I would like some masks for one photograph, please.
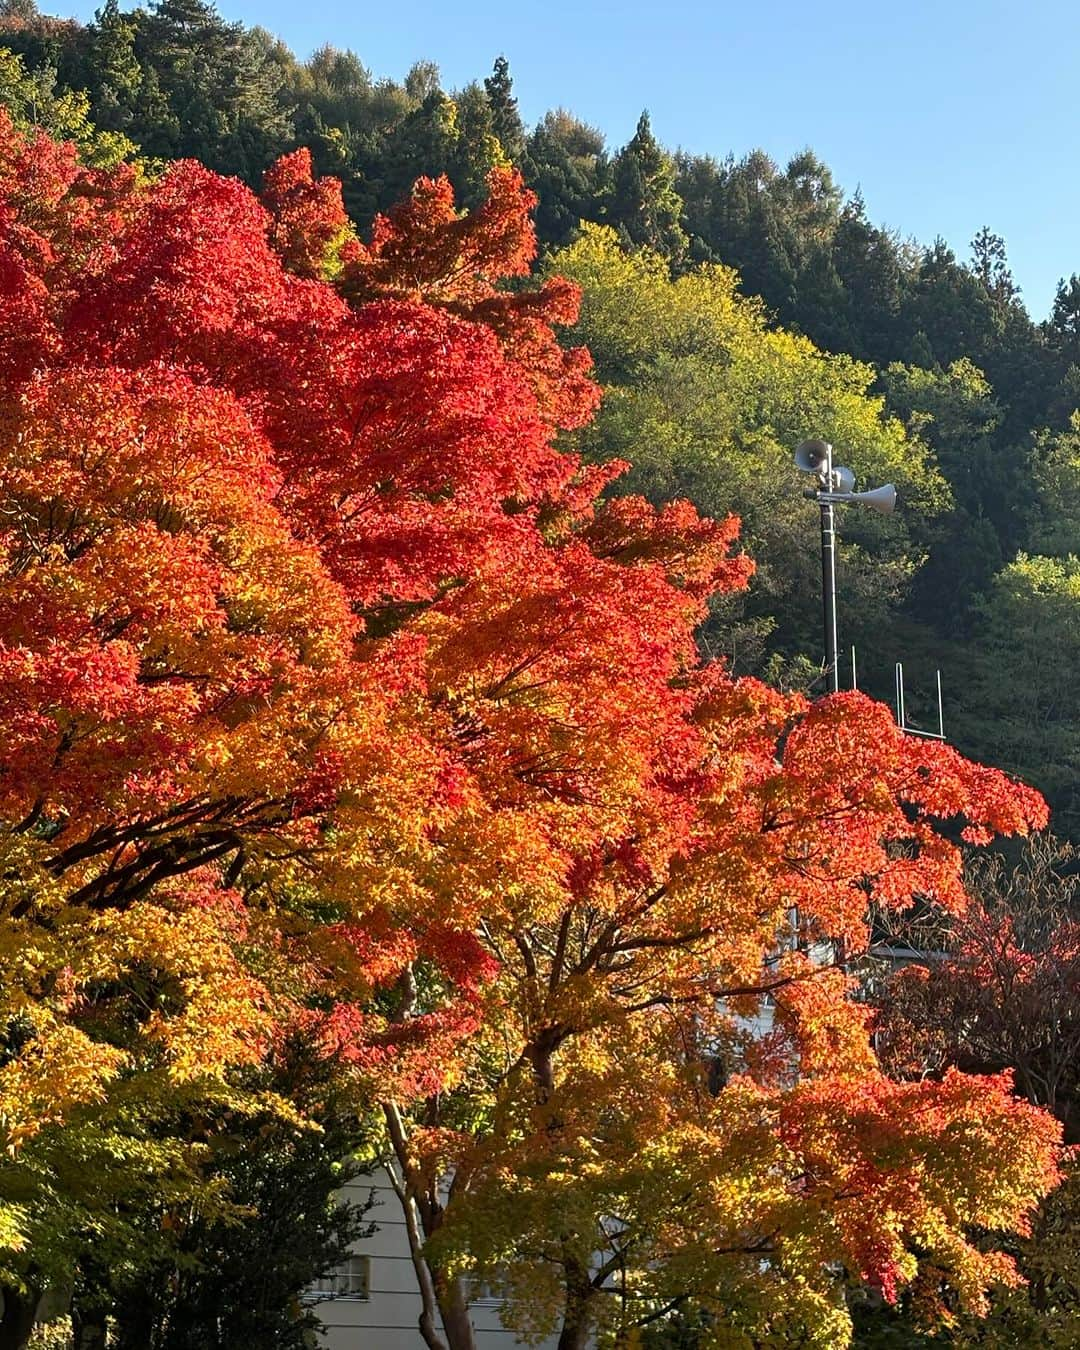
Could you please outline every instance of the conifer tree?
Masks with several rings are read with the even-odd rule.
[[[680,259],[686,250],[688,240],[681,223],[683,205],[675,186],[675,165],[670,156],[663,151],[652,132],[648,112],[643,110],[633,137],[613,161],[611,198],[607,213],[609,219],[624,239],[634,246],[646,246],[672,260]]]
[[[510,161],[518,164],[523,152],[525,140],[524,129],[513,92],[513,84],[506,56],[499,55],[495,61],[492,75],[484,79],[484,87],[491,112],[492,130]]]

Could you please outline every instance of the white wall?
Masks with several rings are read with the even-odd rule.
[[[418,1329],[421,1302],[410,1257],[403,1212],[385,1173],[380,1170],[370,1177],[357,1177],[343,1192],[353,1203],[364,1204],[373,1191],[376,1204],[365,1217],[379,1226],[372,1237],[354,1243],[353,1252],[370,1257],[370,1296],[367,1300],[338,1298],[319,1303],[315,1309],[324,1327],[320,1343],[324,1350],[426,1350]],[[484,1299],[469,1309],[476,1332],[477,1350],[507,1350],[520,1342],[499,1323],[497,1300]],[[553,1350],[554,1341],[547,1341],[540,1350]]]

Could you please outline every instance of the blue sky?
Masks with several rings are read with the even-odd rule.
[[[1006,238],[1011,267],[1035,318],[1046,317],[1059,277],[1080,269],[1080,179],[1074,163],[1080,108],[1080,7],[1071,1],[911,0],[905,5],[796,0],[646,5],[630,0],[548,0],[523,6],[494,0],[425,0],[357,5],[340,0],[218,0],[223,14],[272,29],[302,56],[324,42],[354,49],[374,74],[399,77],[420,57],[438,62],[447,88],[484,76],[498,53],[508,56],[523,117],[530,122],[559,104],[602,129],[615,147],[629,139],[641,109],[648,106],[657,136],[666,144],[721,156],[761,147],[780,162],[807,145],[814,149],[849,193],[860,185],[872,219],[928,243],[940,233],[963,258],[974,235],[984,223]],[[62,3],[42,1],[42,9],[64,12]],[[74,11],[88,20],[95,0]]]

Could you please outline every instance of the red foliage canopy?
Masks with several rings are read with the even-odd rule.
[[[531,1003],[531,1031],[552,1049],[588,1017],[559,1002],[563,980],[599,979],[608,1007],[713,998],[719,985],[758,984],[782,914],[798,903],[810,933],[861,940],[867,890],[896,905],[923,891],[960,906],[959,857],[930,822],[962,814],[974,830],[1022,831],[1046,818],[1038,795],[941,747],[903,738],[884,709],[853,693],[807,705],[699,663],[692,636],[710,593],[746,584],[751,564],[731,554],[737,522],[705,522],[687,502],[657,510],[639,498],[597,499],[618,466],[589,470],[554,443],[554,429],[582,426],[598,402],[585,351],[561,349],[554,328],[574,321],[579,295],[566,283],[503,289],[525,275],[535,249],[528,194],[515,171],[494,170],[485,206],[460,216],[447,183],[423,181],[364,247],[347,234],[337,185],[315,182],[303,151],[270,170],[261,202],[240,184],[183,162],[146,187],[127,168],[100,174],[79,167],[71,149],[17,135],[0,112],[0,735],[0,811],[15,829],[39,832],[71,905],[116,912],[148,896],[180,906],[185,875],[240,884],[264,953],[263,978],[332,1047],[349,1051],[386,1093],[426,1090],[453,1066],[451,1048],[473,1032],[495,963],[476,932],[501,933],[522,954],[538,931],[584,933],[578,956],[557,936],[549,1003]],[[420,961],[446,995],[416,1017],[404,991],[396,1022],[363,1001]]]

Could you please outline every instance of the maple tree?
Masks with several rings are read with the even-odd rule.
[[[576,586],[572,613],[556,617],[546,596],[542,621],[534,622],[524,601],[532,577],[520,577],[510,606],[473,589],[440,609],[436,637],[466,616],[466,602],[480,603],[485,641],[467,628],[472,648],[466,656],[460,629],[454,632],[453,656],[469,664],[467,725],[474,763],[498,745],[498,762],[513,765],[515,783],[483,783],[497,789],[498,816],[488,826],[500,846],[500,870],[508,861],[510,806],[522,801],[520,763],[496,734],[519,724],[528,734],[530,776],[537,780],[534,748],[541,713],[556,714],[558,739],[549,741],[542,782],[551,796],[557,794],[560,817],[572,807],[575,835],[568,858],[565,843],[546,868],[533,868],[531,886],[500,923],[497,907],[482,907],[484,940],[499,964],[502,991],[495,1036],[514,1047],[493,1084],[491,1043],[472,1062],[494,1110],[506,1114],[503,1126],[481,1130],[478,1142],[454,1131],[455,1108],[427,1103],[411,1141],[396,1105],[387,1108],[405,1206],[415,1205],[415,1234],[428,1236],[429,1295],[439,1305],[451,1344],[471,1344],[454,1259],[492,1282],[525,1280],[515,1309],[532,1331],[545,1328],[543,1317],[563,1317],[563,1343],[577,1345],[587,1333],[609,1270],[591,1266],[593,1254],[604,1247],[605,1223],[625,1209],[609,1190],[590,1196],[583,1176],[606,1158],[608,1180],[624,1177],[644,1138],[664,1137],[659,1125],[670,1108],[672,1083],[655,1060],[642,1065],[637,1080],[664,1082],[666,1092],[650,1098],[628,1147],[628,1080],[634,1034],[622,1025],[661,1007],[681,1006],[684,1021],[677,1034],[662,1039],[666,1055],[687,1045],[687,1018],[700,1046],[704,1022],[712,1021],[714,1037],[731,1029],[723,1013],[717,1026],[715,998],[729,993],[751,1000],[769,990],[782,1006],[791,1004],[805,1074],[838,1067],[836,1034],[847,1024],[845,1045],[857,1069],[871,1070],[864,1020],[844,1001],[842,984],[822,991],[823,981],[807,970],[763,978],[786,905],[802,898],[806,935],[864,939],[865,893],[856,882],[877,873],[879,894],[897,904],[921,886],[959,905],[958,854],[940,845],[923,825],[910,829],[896,799],[945,815],[964,814],[999,828],[1016,828],[1039,807],[987,771],[963,769],[956,756],[922,758],[878,710],[858,701],[834,707],[831,728],[799,764],[789,739],[784,754],[784,774],[765,773],[772,793],[838,782],[852,793],[859,736],[873,747],[865,801],[856,788],[839,813],[845,844],[854,850],[846,862],[836,855],[837,838],[820,823],[833,815],[836,803],[800,803],[790,823],[813,828],[831,863],[805,895],[807,859],[800,854],[793,874],[780,819],[751,815],[738,818],[746,836],[711,835],[703,827],[701,808],[710,781],[705,767],[750,736],[758,772],[775,762],[758,739],[767,727],[776,745],[805,714],[801,703],[771,703],[760,686],[723,683],[720,695],[707,678],[702,689],[694,689],[693,654],[686,646],[668,648],[662,674],[665,712],[678,688],[702,735],[696,745],[678,736],[691,758],[696,836],[684,834],[686,797],[669,749],[658,765],[654,751],[678,743],[649,725],[639,743],[641,776],[631,785],[633,816],[620,822],[623,844],[608,823],[592,840],[579,834],[582,822],[597,819],[597,768],[593,759],[584,778],[582,756],[617,739],[621,757],[649,708],[644,706],[641,658],[647,639],[636,623],[621,635],[611,613],[636,616],[635,609],[613,605],[595,629],[584,612]],[[408,210],[376,228],[377,266],[367,275],[370,295],[409,291],[461,312],[477,282],[468,273],[488,258],[471,243],[467,224],[449,215],[446,192],[422,184]],[[576,533],[590,543],[590,593],[600,606],[605,602],[600,561],[662,561],[685,599],[699,601],[710,589],[738,585],[749,572],[744,561],[720,565],[716,551],[696,578],[684,559],[672,557],[670,532],[676,519],[686,530],[690,508],[671,508],[664,524],[638,499],[608,503],[598,519],[587,521]],[[776,828],[775,871],[739,878],[750,892],[771,894],[774,903],[743,929],[741,950],[727,927],[712,931],[707,919],[719,897],[704,878],[687,876],[692,858],[725,859],[752,849],[761,865],[761,834]],[[574,1177],[575,1199],[560,1184],[540,1203],[547,1222],[554,1225],[545,1235],[531,1228],[515,1236],[532,1255],[512,1276],[505,1276],[515,1246],[505,1237],[507,1217],[523,1215],[521,1181],[545,1170],[545,1154],[559,1179]],[[618,1103],[618,1137],[597,1151],[597,1120],[588,1112],[578,1128],[567,1131],[562,1115],[567,1103]],[[969,1246],[953,1251],[956,1278],[974,1289],[998,1268]],[[567,722],[579,729],[603,696],[615,706],[617,723],[596,723],[568,762]],[[913,1263],[901,1242],[878,1251],[879,1275],[888,1290]],[[535,1252],[547,1242],[560,1273],[547,1299],[538,1294]],[[974,1210],[948,1218],[932,1205],[913,1224],[922,1237],[934,1226],[955,1228],[974,1221]],[[922,847],[919,866],[897,860],[894,867],[880,844],[910,837]],[[955,1116],[979,1117],[975,1100],[986,1097],[987,1083],[964,1102],[964,1085],[953,1096]],[[1030,1115],[1005,1103],[999,1128],[1031,1129]],[[564,655],[566,623],[575,623],[576,662],[568,668]],[[524,1103],[540,1111],[543,1123],[525,1132],[519,1113]],[[651,528],[659,541],[667,526],[667,556],[647,546],[640,534]],[[642,1242],[638,1271],[655,1268],[657,1251]],[[590,1140],[587,1163],[578,1156],[571,1165],[562,1150]],[[591,1042],[584,1074],[568,1042]],[[611,1080],[599,1090],[594,1077],[598,1058],[610,1064]],[[671,1175],[650,1178],[656,1197],[670,1195]],[[746,802],[729,782],[714,786],[724,800]],[[880,1116],[902,1112],[902,1092],[879,1108]],[[848,904],[837,905],[836,879],[849,882]],[[449,1205],[440,1190],[447,1169],[455,1175]],[[795,1046],[773,1047],[778,1062],[790,1064]],[[888,821],[866,804],[882,799],[891,803]],[[763,1246],[748,1238],[750,1263],[760,1263]],[[720,746],[707,739],[713,717],[722,729]],[[560,1052],[571,1062],[562,1084],[556,1062]],[[490,1208],[481,1198],[485,1180],[494,1179]],[[686,607],[680,621],[701,619],[702,610]],[[681,875],[675,885],[666,877],[676,859]],[[891,783],[886,746],[897,756]],[[428,1336],[434,1342],[434,1308],[429,1306]],[[730,523],[714,544],[731,540]],[[824,1334],[837,1334],[834,1312]],[[835,744],[838,712],[845,732]],[[949,1122],[949,1109],[941,1111],[939,1129]],[[701,1250],[701,1232],[686,1242]],[[552,885],[562,869],[568,885]],[[512,702],[526,703],[526,719]]]
[[[1075,1144],[1078,1123],[1077,1054],[1080,1047],[1080,966],[1078,962],[1077,851],[1053,836],[1035,836],[1012,861],[995,855],[970,862],[968,880],[972,902],[961,916],[925,916],[917,939],[924,956],[893,975],[880,989],[877,1038],[881,1060],[894,1077],[912,1079],[935,1076],[951,1066],[977,1072],[1012,1070],[1017,1088],[1029,1101],[1051,1110],[1062,1123],[1066,1141]],[[1074,1235],[1078,1184],[1075,1159],[1069,1159],[1064,1186],[1045,1199],[1034,1219],[1032,1234],[1006,1242],[1029,1286],[995,1298],[990,1322],[962,1324],[955,1337],[960,1343],[1064,1345],[1076,1340],[1080,1300]]]
[[[947,1065],[980,1071],[1013,1069],[1019,1091],[1034,1103],[1047,1108],[1066,1124],[1070,1140],[1077,1136],[1077,1058],[1080,1051],[1080,921],[1077,916],[1076,850],[1051,836],[1035,836],[1011,866],[999,855],[975,862],[968,868],[968,887],[973,899],[961,916],[943,916],[919,941],[924,950],[931,944],[933,955],[899,970],[883,987],[878,1035],[881,1056],[896,1077],[910,1077],[936,1073]]]
[[[189,162],[146,184],[130,168],[80,168],[73,150],[0,124],[0,524],[0,709],[4,853],[1,1114],[8,1160],[0,1171],[1,1345],[24,1343],[14,1319],[104,1226],[122,1246],[122,1218],[163,1174],[165,1213],[205,1185],[190,1117],[292,1109],[244,1079],[288,1036],[335,1060],[365,1101],[381,1103],[420,1283],[428,1345],[471,1346],[464,1276],[480,1272],[509,1289],[508,1318],[560,1326],[563,1347],[581,1347],[594,1326],[692,1297],[753,1337],[773,1333],[782,1296],[820,1343],[840,1344],[847,1328],[834,1300],[841,1267],[894,1297],[929,1252],[972,1307],[1011,1267],[968,1242],[969,1226],[1016,1227],[1055,1178],[1055,1125],[996,1076],[909,1086],[881,1074],[842,977],[776,942],[797,907],[800,942],[864,941],[867,897],[901,907],[917,892],[962,908],[959,854],[934,825],[962,815],[970,838],[1026,830],[1046,817],[1038,795],[937,745],[905,740],[884,709],[855,694],[810,705],[700,661],[693,638],[712,595],[745,584],[752,564],[736,553],[737,521],[702,519],[691,505],[602,495],[622,464],[586,465],[556,439],[596,408],[586,353],[560,348],[553,330],[574,320],[579,292],[567,282],[506,291],[534,250],[529,195],[512,169],[493,169],[485,205],[459,216],[446,183],[424,181],[364,246],[345,229],[338,191],[295,155],[269,174],[263,199]],[[768,996],[777,1004],[774,1034],[752,1045],[737,1022]],[[65,1149],[92,1154],[84,1185],[55,1184]],[[729,1082],[704,1090],[702,1056],[724,1061]]]

